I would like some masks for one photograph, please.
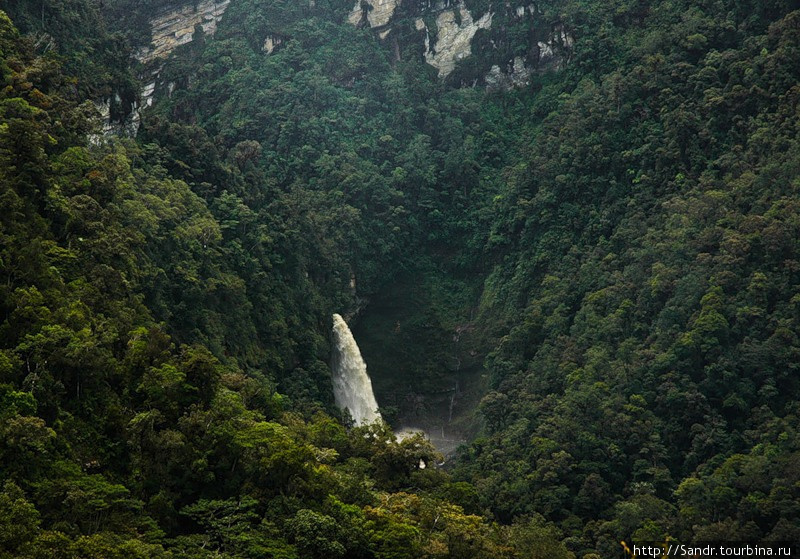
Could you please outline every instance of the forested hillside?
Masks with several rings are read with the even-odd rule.
[[[508,170],[507,187],[497,201],[486,248],[498,262],[486,282],[482,300],[485,322],[505,319],[511,327],[487,360],[493,389],[480,404],[487,434],[463,454],[457,472],[477,485],[482,504],[503,520],[537,512],[559,523],[572,549],[600,549],[609,554],[620,539],[747,540],[797,541],[799,536],[798,341],[798,237],[800,13],[783,14],[779,5],[657,3],[648,10],[594,14],[596,29],[602,20],[619,22],[602,34],[603,48],[576,52],[573,88],[562,94],[516,166]]]
[[[435,468],[420,469],[420,462],[433,465],[438,456],[420,436],[397,442],[385,426],[349,429],[321,411],[327,406],[302,391],[322,364],[313,344],[326,344],[320,325],[316,340],[289,337],[284,317],[300,322],[305,308],[326,307],[315,300],[297,301],[292,294],[308,288],[280,278],[280,269],[298,272],[296,262],[282,262],[269,236],[281,233],[262,222],[233,193],[205,199],[167,172],[159,146],[118,140],[88,144],[94,111],[57,55],[37,55],[34,40],[20,36],[4,14],[0,22],[3,90],[0,97],[2,177],[2,352],[0,356],[0,472],[0,556],[9,558],[324,557],[515,556],[535,544],[565,550],[541,521],[501,528],[451,502],[466,490]],[[259,325],[248,314],[259,295],[243,296],[246,279],[236,275],[232,262],[247,241],[248,254],[276,274],[265,289],[282,287],[288,295],[268,293],[275,305],[252,315],[274,328],[274,339],[255,342]],[[290,370],[296,378],[297,403],[275,391],[275,382]],[[243,177],[219,162],[234,184],[246,184]],[[285,258],[311,255],[285,245]],[[214,216],[221,207],[230,212],[226,220]],[[321,214],[322,222],[335,220],[336,214]],[[293,199],[273,201],[273,210]],[[309,267],[309,276],[325,269]]]
[[[800,6],[797,1],[627,1],[557,0],[532,8],[467,1],[462,11],[422,4],[398,6],[388,27],[371,28],[347,1],[232,0],[207,34],[198,22],[191,39],[159,59],[144,55],[151,18],[183,3],[177,0],[53,1],[0,1],[0,407],[0,558],[218,557],[509,558],[607,557],[619,553],[619,540],[800,541],[800,445],[798,405],[800,354]],[[333,403],[330,370],[330,315],[338,311],[367,326],[379,386],[406,391],[383,415],[393,421],[425,414],[424,397],[467,375],[485,392],[475,410],[455,410],[481,433],[442,468],[434,447],[418,436],[397,442],[388,426],[353,427]],[[430,64],[438,25],[476,34],[447,77]]]

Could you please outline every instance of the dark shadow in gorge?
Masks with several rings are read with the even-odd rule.
[[[428,273],[406,275],[373,299],[353,321],[352,330],[366,362],[376,396],[385,418],[397,430],[408,428],[423,430],[442,453],[448,456],[460,445],[474,437],[479,427],[473,413],[485,390],[485,380],[481,337],[475,324],[471,321],[473,294],[465,282]]]

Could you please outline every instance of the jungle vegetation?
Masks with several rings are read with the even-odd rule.
[[[587,558],[618,554],[620,540],[800,541],[800,323],[800,6],[796,0],[612,0],[555,0],[541,9],[545,20],[569,30],[575,40],[562,66],[534,74],[528,86],[503,92],[473,86],[496,55],[485,42],[444,82],[424,61],[411,24],[397,24],[401,57],[367,29],[347,24],[348,2],[317,0],[315,5],[267,0],[232,1],[213,38],[201,35],[173,53],[160,72],[172,93],[160,90],[134,138],[102,137],[95,101],[118,97],[111,117],[122,117],[140,93],[140,68],[130,59],[149,11],[167,4],[161,0],[0,1],[0,481],[0,558],[45,558]],[[487,376],[487,391],[475,412],[482,431],[443,469],[435,449],[419,436],[397,442],[388,426],[353,427],[333,405],[328,364],[330,313],[356,310],[409,276],[430,293],[403,343],[425,348],[423,362],[404,372],[407,383],[435,383],[447,360],[436,344],[467,322]],[[513,53],[525,31],[508,19],[504,47]],[[281,35],[282,45],[267,56],[262,49],[265,34]],[[490,6],[468,1],[475,14]]]

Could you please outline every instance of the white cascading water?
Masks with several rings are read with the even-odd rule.
[[[381,415],[377,410],[378,406],[373,391],[371,381],[367,373],[367,368],[356,342],[349,328],[343,318],[338,314],[333,314],[333,335],[334,349],[332,361],[333,383],[335,402],[340,408],[349,410],[351,416],[357,425],[365,425],[381,420]]]

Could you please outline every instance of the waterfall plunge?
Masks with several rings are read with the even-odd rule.
[[[343,318],[338,314],[333,314],[333,339],[335,347],[332,360],[333,384],[335,403],[342,409],[348,409],[357,426],[373,423],[381,419],[381,415],[377,411],[378,406],[372,388],[372,384],[367,372],[367,368],[356,342],[349,328]]]

